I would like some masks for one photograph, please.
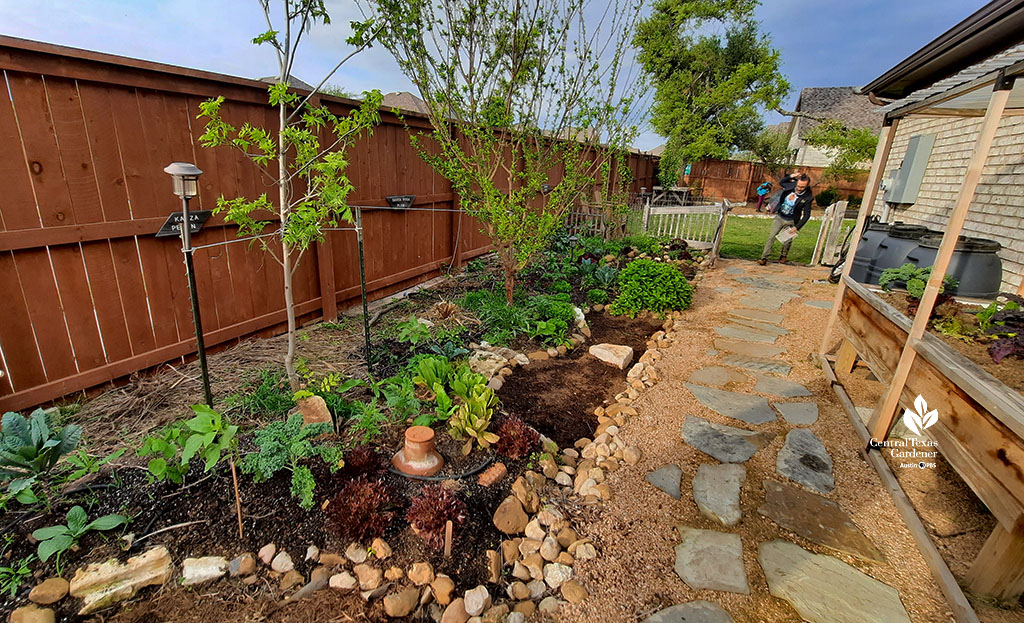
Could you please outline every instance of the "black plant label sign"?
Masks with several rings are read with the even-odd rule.
[[[404,209],[410,209],[416,196],[414,195],[395,195],[386,197],[389,206],[393,208]]]
[[[156,234],[156,237],[177,237],[180,235],[181,225],[184,219],[182,212],[176,212],[169,215],[167,219]],[[212,214],[212,210],[198,210],[189,212],[190,233],[195,234],[201,230]]]

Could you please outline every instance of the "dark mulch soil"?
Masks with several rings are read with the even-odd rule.
[[[580,347],[565,357],[533,362],[507,379],[500,392],[502,407],[505,412],[519,417],[562,446],[572,446],[577,439],[591,437],[598,423],[593,411],[622,390],[625,373],[589,355],[584,347]],[[632,346],[635,360],[646,350],[646,342],[652,333],[660,329],[663,321],[656,318],[633,319],[592,312],[587,319],[593,335],[587,343],[611,343]]]

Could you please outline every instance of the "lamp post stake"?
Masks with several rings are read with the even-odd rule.
[[[208,370],[200,311],[193,262],[193,250],[191,246],[191,228],[189,210],[189,197],[182,197],[182,209],[183,221],[180,229],[182,242],[182,250],[184,257],[188,281],[198,353],[201,371],[205,400],[207,405],[212,407],[213,402]]]

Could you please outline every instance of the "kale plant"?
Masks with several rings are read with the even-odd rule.
[[[293,414],[286,422],[274,421],[254,432],[254,442],[259,449],[244,456],[239,464],[242,472],[253,475],[255,483],[265,482],[282,470],[291,471],[291,495],[298,499],[301,508],[312,509],[315,480],[311,470],[302,462],[318,456],[335,470],[341,458],[341,450],[333,446],[314,444],[312,439],[333,432],[331,424],[327,423],[304,424],[301,414]]]

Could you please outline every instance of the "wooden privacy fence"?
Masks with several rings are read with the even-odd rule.
[[[230,123],[276,127],[276,111],[266,104],[266,83],[0,36],[0,70],[6,86],[0,91],[0,174],[6,190],[0,197],[0,360],[0,410],[18,410],[101,385],[164,363],[180,361],[196,351],[179,239],[153,237],[168,215],[181,209],[163,167],[173,161],[195,162],[204,172],[192,209],[212,209],[218,197],[276,195],[270,179],[262,178],[244,155],[226,148],[204,149],[198,143],[203,123],[195,119],[200,101],[223,94],[223,117]],[[355,186],[349,203],[384,207],[386,195],[415,194],[413,210],[365,210],[364,218],[367,289],[375,299],[411,286],[490,249],[478,223],[461,212],[450,183],[425,164],[411,146],[405,126],[395,115],[382,112],[382,125],[352,148],[348,173]],[[281,333],[285,319],[281,269],[274,259],[243,242],[208,246],[195,252],[199,299],[208,346],[228,345],[246,337]],[[336,317],[338,306],[359,297],[359,276],[354,232],[331,231],[324,242],[304,253],[294,278],[295,300],[300,321]],[[192,240],[199,246],[236,241],[236,229],[215,215]],[[657,159],[635,154],[628,160],[637,186],[651,184]],[[335,114],[346,114],[357,102],[325,96],[322,100]],[[404,119],[413,129],[431,130],[428,120],[410,113]]]
[[[778,190],[778,177],[772,175],[764,165],[746,161],[708,159],[692,164],[689,175],[684,177],[687,185],[700,188],[704,195],[725,198],[734,202],[757,201],[756,188],[766,181],[771,181],[775,186],[773,190]],[[866,178],[853,182],[842,180],[832,183],[820,182],[824,169],[820,167],[791,167],[790,170],[798,169],[811,177],[813,189],[816,194],[831,186],[836,187],[840,198],[846,199],[850,196],[861,197],[864,193]]]

